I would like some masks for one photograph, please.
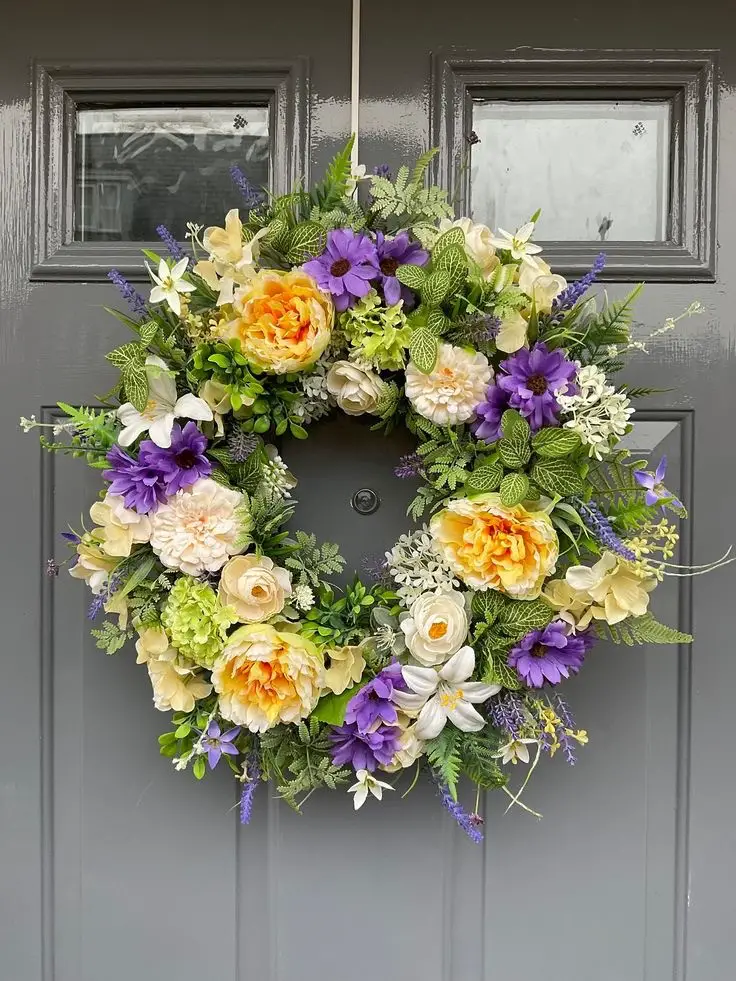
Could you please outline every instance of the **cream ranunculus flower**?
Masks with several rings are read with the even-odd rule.
[[[362,645],[350,645],[328,650],[324,652],[330,663],[324,675],[324,687],[335,694],[341,694],[349,687],[360,682],[366,663],[362,651]]]
[[[221,605],[232,607],[239,621],[246,623],[264,622],[283,610],[286,600],[292,593],[291,574],[285,569],[278,566],[268,557],[250,554],[235,557],[229,560],[222,570],[218,594]]]
[[[567,286],[567,282],[562,276],[552,273],[548,264],[541,259],[537,259],[537,269],[527,263],[522,266],[519,276],[519,288],[534,301],[537,312],[550,314],[554,300]]]
[[[208,478],[203,478],[169,498],[167,502],[159,506],[152,516],[151,547],[164,565],[196,577],[206,571],[215,572],[222,568],[230,557],[241,549],[238,542],[243,530],[241,521],[236,511],[243,502],[243,496],[237,491],[227,488]]]
[[[455,426],[471,419],[478,404],[484,400],[493,372],[485,356],[477,352],[470,352],[447,343],[440,343],[435,368],[428,374],[423,373],[411,361],[406,368],[406,395],[419,414],[440,426]]]
[[[427,593],[417,598],[412,605],[408,616],[403,619],[400,625],[405,636],[407,648],[414,659],[425,666],[432,666],[443,663],[463,645],[469,629],[469,621],[463,594],[454,590],[449,592],[439,593]]]
[[[490,279],[500,263],[491,240],[494,234],[485,224],[474,223],[469,217],[462,217],[453,221],[449,219],[442,219],[439,226],[440,234],[455,226],[461,228],[465,236],[465,250],[467,257],[477,264],[484,280]]]
[[[567,571],[563,585],[559,580],[550,582],[545,590],[545,598],[561,611],[561,617],[574,624],[577,629],[583,629],[589,625],[592,619],[603,620],[613,625],[631,616],[636,617],[648,612],[649,592],[654,589],[656,582],[653,578],[641,578],[627,561],[610,552],[604,552],[600,559],[592,567],[582,566],[572,566]]]
[[[151,532],[151,524],[148,516],[126,508],[122,497],[108,493],[102,501],[95,502],[90,509],[90,516],[95,523],[100,526],[96,531],[96,537],[100,542],[101,549],[108,555],[118,557],[129,557],[133,544],[148,542]]]
[[[326,387],[336,401],[339,408],[348,415],[355,416],[375,412],[385,388],[385,384],[378,374],[373,371],[346,360],[333,362],[326,375]]]
[[[324,685],[324,662],[315,645],[308,639],[296,633],[277,630],[269,624],[254,624],[240,628],[231,635],[228,643],[212,668],[212,680],[217,693],[222,717],[255,732],[263,732],[279,723],[297,723],[313,711]]]
[[[93,533],[84,536],[77,546],[77,557],[74,565],[69,568],[69,573],[72,577],[81,579],[87,582],[92,592],[96,595],[102,594],[106,587],[109,575],[119,562],[117,558],[109,555],[103,551],[99,542]]]
[[[539,596],[545,579],[554,572],[559,550],[558,538],[549,515],[543,510],[530,511],[520,505],[513,507],[503,506],[499,493],[486,493],[474,497],[449,500],[445,509],[435,514],[430,523],[430,532],[438,549],[458,577],[470,587],[477,590],[495,589],[517,599],[533,599]]]

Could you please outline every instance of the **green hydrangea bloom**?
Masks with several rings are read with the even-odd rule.
[[[229,607],[222,606],[214,590],[209,585],[188,576],[179,577],[172,588],[162,611],[162,623],[169,635],[172,645],[182,654],[208,670],[222,651],[227,638],[227,629],[236,619]]]
[[[369,363],[378,370],[401,370],[405,365],[405,352],[409,345],[411,334],[411,329],[404,314],[402,302],[390,307],[383,307],[377,291],[373,290],[341,317],[342,331],[358,359]]]

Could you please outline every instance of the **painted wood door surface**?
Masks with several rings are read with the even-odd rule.
[[[115,10],[79,0],[63,5],[29,0],[6,23],[0,73],[0,388],[4,453],[0,809],[0,978],[4,981],[158,981],[410,978],[431,981],[530,981],[550,974],[571,981],[727,981],[733,974],[730,944],[736,852],[733,815],[734,572],[668,581],[657,593],[656,613],[698,635],[692,649],[600,647],[564,694],[591,739],[574,768],[557,758],[538,769],[527,796],[541,823],[492,796],[485,803],[486,841],[479,847],[462,837],[427,784],[354,814],[345,794],[314,794],[302,818],[260,790],[251,827],[238,826],[235,788],[222,772],[198,786],[156,754],[163,719],[151,706],[147,676],[127,650],[108,660],[87,636],[86,595],[67,575],[45,577],[45,560],[61,553],[58,534],[85,512],[98,488],[79,462],[41,457],[35,441],[17,429],[20,414],[49,418],[56,400],[78,401],[110,387],[102,356],[124,336],[102,307],[119,302],[105,276],[110,265],[132,271],[138,239],[158,220],[180,221],[175,195],[186,192],[207,209],[221,194],[216,161],[236,151],[243,126],[259,138],[247,159],[279,189],[301,174],[318,174],[350,128],[351,5],[347,2],[155,6],[134,0]],[[640,279],[653,280],[637,310],[643,335],[700,299],[706,313],[655,339],[627,372],[629,382],[665,390],[644,404],[631,445],[669,459],[672,486],[691,506],[678,561],[700,563],[719,557],[736,534],[732,519],[736,233],[730,218],[736,196],[736,22],[727,4],[706,0],[698,7],[662,0],[581,11],[572,1],[500,9],[475,2],[445,3],[363,4],[361,39],[361,159],[393,167],[435,141],[442,149],[437,173],[478,219],[503,225],[530,186],[545,194],[540,234],[552,266],[574,279],[604,247],[613,296]],[[341,544],[352,566],[388,547],[404,527],[405,488],[390,477],[403,437],[387,441],[343,420],[320,427],[306,444],[284,445],[284,455],[301,480],[299,524]],[[350,510],[350,496],[365,485],[377,489],[382,507],[367,517]],[[146,185],[129,160],[131,147],[152,156]],[[465,168],[471,131],[481,136]]]

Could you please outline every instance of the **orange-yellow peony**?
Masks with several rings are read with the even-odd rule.
[[[212,682],[217,693],[222,717],[256,732],[263,732],[279,723],[295,723],[309,715],[316,705],[324,680],[324,661],[313,642],[295,633],[277,630],[271,625],[252,624],[235,631],[212,669]]]
[[[222,326],[220,333],[228,339],[237,338],[244,354],[254,365],[264,371],[278,374],[303,370],[315,363],[329,343],[334,320],[334,309],[331,298],[320,290],[315,281],[299,268],[289,272],[266,270],[255,276],[249,284],[236,292],[233,305],[236,317]]]
[[[460,579],[474,590],[495,589],[517,599],[533,599],[539,596],[544,580],[554,572],[559,550],[558,539],[550,518],[544,511],[528,511],[523,506],[503,507],[498,493],[487,493],[468,499],[451,500],[446,508],[432,518],[430,529],[436,547]]]

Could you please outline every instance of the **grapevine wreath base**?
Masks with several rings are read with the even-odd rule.
[[[430,775],[446,808],[472,839],[480,840],[479,791],[498,788],[523,808],[520,793],[541,756],[561,752],[570,764],[586,738],[560,694],[562,682],[582,669],[598,638],[626,644],[687,642],[692,638],[658,622],[648,610],[652,592],[665,575],[688,572],[672,563],[684,506],[665,486],[666,459],[651,467],[618,445],[631,428],[634,401],[649,393],[614,381],[631,350],[646,350],[631,334],[632,304],[641,287],[619,302],[586,297],[605,260],[572,285],[550,270],[532,239],[536,217],[514,233],[454,217],[443,190],[424,181],[432,151],[392,178],[385,167],[368,177],[351,171],[349,143],[316,187],[276,197],[260,194],[235,170],[245,207],[228,211],[222,227],[187,226],[192,259],[164,227],[158,228],[169,258],[145,251],[153,288],[144,298],[115,270],[109,274],[131,308],[116,315],[133,336],[106,356],[120,377],[98,409],[58,404],[67,417],[40,439],[47,450],[69,452],[100,471],[105,485],[85,528],[64,534],[74,551],[69,572],[90,586],[96,645],[112,655],[134,638],[137,661],[149,673],[155,708],[170,715],[171,724],[159,740],[161,753],[198,779],[224,763],[242,785],[242,820],[247,823],[258,783],[271,780],[278,795],[297,810],[316,787],[347,788],[356,808],[394,789],[403,772]],[[329,581],[344,568],[337,546],[285,527],[295,513],[297,482],[273,443],[280,436],[308,439],[310,425],[334,412],[372,417],[375,429],[409,428],[417,450],[396,461],[396,479],[419,479],[407,531],[372,570],[340,590]],[[477,789],[467,808],[459,803],[467,781]],[[675,326],[671,318],[652,337]]]

